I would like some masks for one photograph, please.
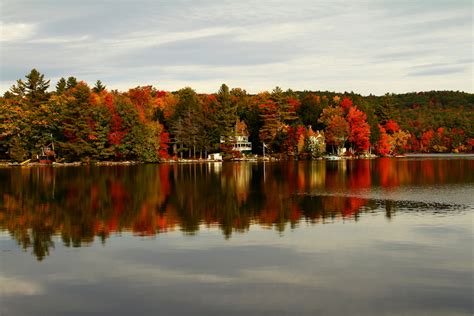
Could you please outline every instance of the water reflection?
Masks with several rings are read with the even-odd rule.
[[[400,160],[383,158],[377,160],[283,163],[261,164],[249,163],[149,165],[125,167],[33,168],[0,169],[0,229],[5,230],[26,250],[31,249],[38,260],[44,259],[54,247],[53,236],[60,236],[63,244],[69,247],[78,247],[90,244],[97,237],[104,243],[112,233],[130,231],[139,236],[151,236],[180,229],[187,234],[194,234],[203,226],[218,226],[226,238],[230,238],[234,232],[245,232],[253,225],[274,229],[280,232],[296,227],[304,222],[315,224],[343,220],[359,220],[366,214],[383,210],[389,220],[397,212],[410,209],[423,210],[449,211],[451,205],[468,205],[469,201],[458,200],[455,195],[447,200],[433,203],[417,200],[417,190],[431,186],[473,184],[474,175],[466,171],[474,169],[474,160],[467,159],[451,160]],[[422,190],[421,194],[428,200],[434,198]],[[400,198],[400,196],[412,196],[414,200]]]

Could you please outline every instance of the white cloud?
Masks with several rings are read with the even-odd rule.
[[[21,23],[5,23],[0,20],[0,41],[5,42],[14,42],[22,40],[30,37],[34,34],[35,30],[35,26],[33,24]]]
[[[66,36],[62,37],[51,37],[37,38],[29,40],[28,43],[37,44],[69,44],[81,42],[84,42],[90,39],[90,36],[86,35],[83,36],[75,37]]]
[[[235,30],[235,28],[217,27],[213,27],[209,28],[205,28],[187,31],[185,32],[159,32],[141,31],[125,34],[116,39],[105,39],[97,44],[103,44],[107,46],[111,45],[113,47],[117,49],[136,49],[145,47],[163,45],[163,44],[182,41],[207,37],[220,35],[224,34],[228,34]]]

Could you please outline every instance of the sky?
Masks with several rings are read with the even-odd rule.
[[[284,89],[305,90],[353,91],[364,95],[435,90],[456,90],[473,92],[473,2],[469,0],[426,0],[324,1],[310,0],[282,1],[250,0],[228,1],[195,1],[176,0],[162,1],[84,0],[80,1],[50,0],[38,1],[0,0],[0,93],[5,91],[34,67],[50,79],[53,88],[59,78],[73,76],[92,85],[99,79],[110,89],[126,90],[140,85],[152,85],[158,89],[172,91],[188,86],[202,93],[216,92],[222,83],[256,93],[279,86]]]

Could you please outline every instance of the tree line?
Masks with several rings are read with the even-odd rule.
[[[54,140],[57,155],[65,161],[131,160],[150,162],[177,157],[189,158],[204,157],[211,152],[223,151],[229,155],[237,155],[230,147],[220,143],[221,136],[229,140],[236,132],[248,135],[255,154],[261,154],[264,143],[268,154],[291,158],[312,158],[346,148],[350,154],[358,155],[370,151],[383,156],[407,152],[472,152],[474,141],[472,123],[474,119],[474,94],[456,91],[436,91],[378,96],[362,96],[352,92],[338,93],[326,91],[284,91],[280,87],[252,95],[240,88],[230,88],[223,83],[216,93],[200,94],[188,87],[172,92],[159,90],[151,86],[139,86],[124,92],[109,90],[99,79],[93,87],[73,77],[61,78],[52,89],[50,80],[46,80],[43,74],[34,69],[23,79],[19,79],[0,99],[0,152],[5,158],[20,161],[33,157]],[[325,149],[314,144],[314,135],[324,135]]]

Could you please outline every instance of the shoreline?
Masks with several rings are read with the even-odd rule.
[[[404,155],[404,156],[408,158],[422,158],[426,157],[435,158],[442,158],[461,157],[469,157],[474,158],[474,153],[408,153]]]
[[[125,161],[100,161],[92,163],[73,162],[45,164],[37,162],[31,162],[24,164],[8,161],[0,161],[0,167],[66,167],[89,166],[126,166],[146,164],[191,164],[212,163],[245,162],[268,162],[291,161],[333,161],[356,160],[368,159],[385,158],[380,156],[372,155],[355,157],[349,156],[344,157],[327,155],[313,159],[287,159],[272,157],[266,157],[238,158],[226,160],[193,159],[168,159],[155,162]],[[408,153],[403,155],[384,157],[387,158],[399,159],[408,158],[474,158],[474,153]]]

